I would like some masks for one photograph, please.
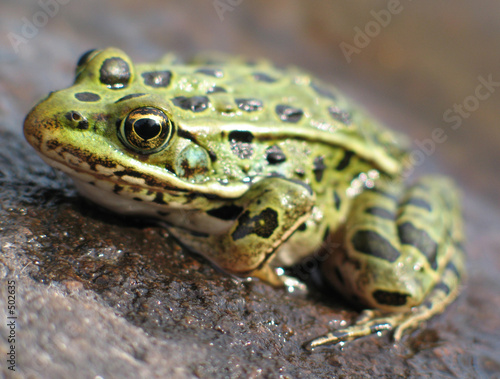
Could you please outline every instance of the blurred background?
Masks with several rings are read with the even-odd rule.
[[[457,179],[462,186],[495,203],[499,203],[500,171],[496,166],[500,161],[499,107],[500,103],[500,3],[493,1],[413,1],[409,0],[370,1],[226,0],[145,1],[49,0],[0,0],[0,103],[1,127],[20,133],[24,116],[35,102],[50,91],[72,84],[75,61],[85,50],[113,45],[122,48],[137,61],[154,60],[170,50],[188,56],[201,50],[217,50],[254,57],[266,57],[281,65],[297,65],[336,85],[348,95],[358,101],[381,121],[410,135],[414,143],[414,157],[418,171],[443,171]],[[491,83],[476,93],[483,82]]]

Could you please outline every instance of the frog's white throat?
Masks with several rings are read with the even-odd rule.
[[[119,214],[163,220],[170,224],[189,230],[210,234],[216,234],[223,233],[231,227],[232,222],[218,219],[209,216],[204,212],[198,210],[188,209],[185,205],[178,203],[170,203],[167,205],[162,205],[151,202],[143,201],[137,201],[131,198],[114,193],[111,189],[105,189],[77,178],[73,176],[72,178],[79,193],[83,196],[95,203],[111,211]]]

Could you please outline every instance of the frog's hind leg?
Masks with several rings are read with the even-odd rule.
[[[344,230],[335,235],[336,242],[342,241],[344,248],[334,252],[325,263],[324,269],[325,275],[334,286],[350,300],[363,304],[368,308],[354,325],[332,332],[308,342],[305,346],[309,350],[318,346],[351,340],[385,330],[394,330],[394,338],[399,339],[405,330],[415,327],[421,322],[444,310],[457,296],[464,269],[464,256],[462,248],[462,229],[458,194],[452,183],[445,179],[426,176],[407,189],[398,184],[389,182],[381,183],[376,190],[365,191],[355,199]]]
[[[441,279],[433,288],[422,304],[413,308],[407,316],[394,330],[394,340],[398,341],[406,331],[415,327],[420,323],[431,318],[435,315],[443,312],[447,306],[455,300],[460,291],[460,284],[463,280],[464,272],[464,265],[465,257],[460,245],[456,245],[456,253],[451,258],[450,262],[446,265]]]

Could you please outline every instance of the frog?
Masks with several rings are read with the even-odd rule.
[[[77,62],[74,83],[69,88],[51,92],[27,114],[24,124],[24,135],[45,162],[69,175],[80,194],[110,211],[127,216],[140,216],[158,220],[181,245],[202,256],[226,273],[238,278],[255,278],[275,287],[300,286],[300,281],[283,274],[283,269],[312,256],[318,259],[324,279],[344,298],[364,311],[349,325],[306,341],[303,346],[308,350],[327,345],[344,344],[366,336],[391,331],[395,341],[445,309],[458,297],[465,275],[465,257],[460,192],[449,178],[429,174],[408,182],[409,143],[407,138],[383,125],[333,87],[298,67],[279,67],[264,59],[252,59],[224,54],[199,54],[186,61],[171,53],[154,62],[134,64],[129,56],[117,47],[85,52]]]

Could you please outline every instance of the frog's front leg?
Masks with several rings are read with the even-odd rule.
[[[229,206],[233,209],[240,209],[239,214],[230,227],[219,234],[213,235],[201,236],[178,229],[172,229],[173,234],[177,236],[183,243],[204,256],[229,273],[245,277],[256,277],[274,286],[283,286],[282,280],[267,263],[274,252],[310,215],[314,202],[314,195],[310,188],[305,183],[274,177],[263,179],[251,186],[249,190],[240,198],[233,201]],[[208,211],[209,215],[215,213]]]
[[[355,199],[344,229],[332,237],[343,244],[342,250],[333,252],[323,268],[328,280],[347,298],[372,310],[366,311],[354,325],[317,338],[306,344],[305,348],[312,349],[318,346],[350,340],[384,330],[394,330],[394,337],[397,341],[406,329],[410,328],[440,312],[457,297],[464,269],[463,238],[458,194],[452,183],[442,178],[426,177],[421,179],[408,189],[391,182],[381,183],[376,190],[365,191]]]

